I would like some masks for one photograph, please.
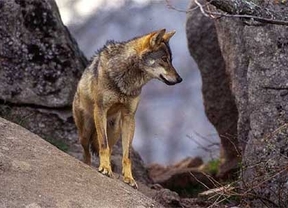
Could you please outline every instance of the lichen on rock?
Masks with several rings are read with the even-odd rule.
[[[77,82],[87,63],[86,59],[77,47],[77,45],[62,22],[56,5],[54,1],[45,1],[31,0],[27,1],[21,0],[5,1],[1,3],[0,24],[0,86],[0,99],[11,103],[30,104],[48,107],[57,107],[70,106],[72,101]]]

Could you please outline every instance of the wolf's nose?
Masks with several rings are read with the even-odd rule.
[[[177,83],[181,83],[183,79],[179,76],[177,78]]]

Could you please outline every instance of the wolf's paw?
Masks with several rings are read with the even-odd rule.
[[[109,177],[112,177],[112,172],[111,167],[109,168],[110,167],[105,167],[101,166],[98,168],[98,172],[103,173],[101,174],[105,175]]]
[[[136,189],[138,189],[138,186],[136,182],[133,178],[127,177],[123,177],[123,181],[127,184]]]

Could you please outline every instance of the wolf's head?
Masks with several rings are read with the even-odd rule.
[[[169,32],[167,34],[165,29],[163,29],[158,31],[152,32],[136,39],[137,45],[136,49],[139,55],[141,60],[139,65],[141,70],[147,73],[151,78],[155,78],[160,80],[168,85],[173,85],[181,82],[183,80],[176,71],[172,64],[172,54],[169,45],[169,41],[171,37],[175,34],[175,31]]]

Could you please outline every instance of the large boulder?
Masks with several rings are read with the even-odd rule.
[[[14,1],[1,1],[0,4],[0,92],[0,99],[6,102],[26,104],[30,104],[49,107],[63,107],[71,104],[76,86],[76,84],[87,62],[86,58],[84,57],[66,28],[62,23],[56,3],[53,1],[27,0],[16,0]]]
[[[23,126],[33,132],[50,141],[75,141],[77,137],[75,128],[71,112],[71,105],[72,101],[78,81],[88,62],[67,29],[63,24],[55,1],[26,0],[17,0],[13,1],[0,1],[0,116]]]
[[[220,18],[215,21],[217,36],[222,55],[225,65],[226,72],[231,83],[231,89],[234,96],[238,112],[237,131],[237,135],[242,151],[242,169],[240,177],[243,193],[243,197],[249,196],[242,201],[244,202],[248,201],[249,206],[256,207],[286,207],[288,191],[287,184],[288,177],[287,168],[288,142],[287,138],[288,132],[288,87],[287,83],[288,77],[288,61],[287,57],[288,53],[288,30],[287,26],[272,24],[265,24],[265,20],[262,18],[261,23],[253,21],[258,18],[250,19],[228,18]],[[230,1],[214,1],[210,3],[231,14],[238,14],[259,15],[263,17],[282,20],[287,20],[287,1],[272,1],[264,0],[254,1],[241,1],[240,4],[235,4]],[[213,60],[210,56],[211,50],[202,55],[210,57],[209,61]],[[209,6],[209,11],[216,11],[214,7]],[[196,18],[193,18],[194,24],[198,24]],[[217,12],[223,12],[218,9]],[[280,20],[277,24],[281,24]]]
[[[36,135],[23,128],[4,119],[0,118],[0,192],[1,198],[0,207],[53,207],[57,208],[70,207],[121,207],[126,208],[143,207],[162,207],[162,206],[119,180],[109,178],[97,172],[97,169],[90,167],[59,150]]]
[[[253,196],[242,201],[249,201],[249,206],[256,207],[286,207],[288,202],[287,199],[288,191],[287,182],[288,178],[287,167],[288,142],[287,138],[288,134],[288,87],[287,83],[288,77],[288,61],[287,57],[288,53],[288,30],[287,26],[261,23],[250,20],[222,18],[215,22],[220,47],[232,85],[232,91],[234,95],[239,115],[238,124],[238,139],[243,145],[243,162],[241,179],[244,196]],[[230,12],[242,10],[244,13],[247,4],[259,10],[252,10],[255,15],[263,13],[262,16],[268,15],[269,19],[272,13],[276,19],[288,20],[287,9],[288,2],[262,0],[258,1],[244,1],[239,5],[233,5]],[[232,8],[236,6],[240,6],[235,10]],[[227,7],[222,7],[222,9],[230,9]]]
[[[215,126],[221,141],[221,165],[219,171],[218,176],[223,178],[227,176],[237,168],[239,160],[240,153],[238,149],[237,130],[238,113],[234,96],[231,91],[230,80],[229,76],[226,71],[226,65],[221,53],[221,52],[218,42],[214,20],[204,16],[199,9],[187,14],[186,31],[188,43],[188,47],[191,55],[198,65],[201,74],[202,82],[202,90],[206,115],[210,122]],[[192,0],[189,8],[191,9],[197,6]]]
[[[243,156],[243,175],[242,177],[244,190],[252,190],[254,197],[252,201],[253,207],[262,207],[268,203],[272,206],[286,206],[288,202],[287,199],[288,192],[287,183],[288,178],[287,167],[288,142],[287,138],[288,134],[288,129],[287,125],[288,119],[288,87],[287,83],[288,77],[288,61],[287,57],[288,53],[288,28],[283,26],[271,25],[245,25],[241,20],[221,19],[216,22],[216,26],[220,45],[222,52],[232,83],[232,90],[235,96],[239,113],[238,128],[238,139],[246,144]],[[281,5],[278,9],[281,11]]]

